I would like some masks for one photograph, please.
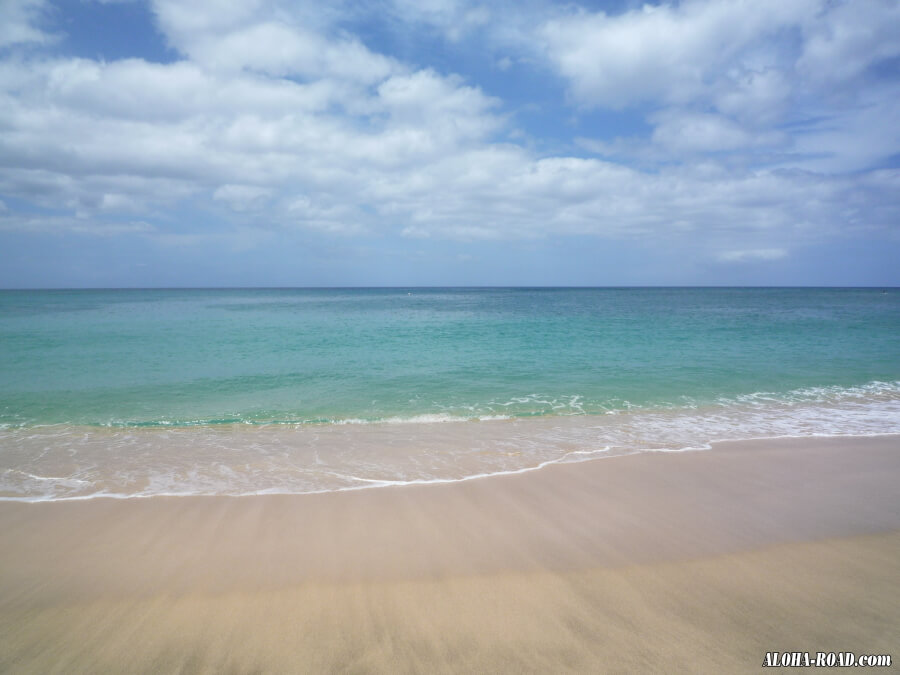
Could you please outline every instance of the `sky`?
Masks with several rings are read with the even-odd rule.
[[[327,3],[298,0],[0,0],[0,287],[695,285],[900,285],[900,3],[895,0],[686,0],[679,2],[496,0],[336,0]]]

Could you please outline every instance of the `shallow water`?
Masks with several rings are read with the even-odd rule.
[[[308,290],[3,291],[0,300],[0,499],[48,499],[167,494],[251,494],[263,492],[306,492],[445,480],[532,469],[548,463],[641,451],[708,447],[710,441],[761,437],[900,433],[900,292],[869,289],[410,289]]]

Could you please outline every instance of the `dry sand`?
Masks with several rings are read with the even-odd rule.
[[[766,651],[843,651],[900,656],[900,436],[872,438],[777,440],[722,444],[707,452],[652,453],[548,467],[536,472],[457,483],[302,496],[163,498],[32,504],[0,503],[0,671],[45,673],[154,672],[758,672]]]

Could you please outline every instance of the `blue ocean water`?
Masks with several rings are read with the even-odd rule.
[[[15,482],[26,474],[46,492],[42,479],[83,480],[84,462],[72,461],[61,476],[41,475],[23,450],[77,458],[92,443],[133,462],[137,446],[143,447],[146,468],[154,464],[148,446],[161,458],[162,431],[195,430],[181,446],[184,476],[207,465],[191,463],[192,448],[210,447],[206,463],[216,464],[215,449],[250,443],[264,454],[277,445],[288,463],[271,471],[296,470],[300,444],[329,462],[338,451],[315,447],[310,434],[336,434],[335,426],[355,425],[354,438],[341,437],[340,447],[365,446],[357,454],[379,470],[388,465],[375,439],[385,425],[409,428],[381,442],[394,450],[406,433],[406,457],[388,478],[350,478],[378,482],[407,479],[415,463],[423,480],[443,476],[427,450],[441,434],[461,433],[488,455],[549,428],[586,429],[624,413],[633,426],[651,428],[661,414],[679,429],[690,415],[705,415],[710,429],[689,442],[703,444],[716,437],[709,415],[722,417],[720,428],[734,431],[768,409],[773,434],[900,432],[900,291],[893,289],[604,288],[600,289],[315,289],[1,291],[0,309],[0,470],[5,470],[6,496],[28,496],[38,489]],[[595,446],[600,435],[557,438],[556,455]],[[517,421],[511,424],[438,431],[428,422]],[[523,457],[499,468],[524,468],[555,459],[553,453]],[[243,482],[237,492],[273,489],[272,478]],[[129,474],[144,492],[152,480],[132,466]],[[234,428],[251,426],[268,430],[248,441]],[[64,489],[54,482],[52,495],[95,494],[89,489]],[[544,420],[529,432],[522,420]],[[310,479],[295,491],[323,486]],[[654,446],[654,438],[633,439],[629,442]],[[664,424],[658,442],[667,445]],[[177,478],[165,488],[178,492]]]

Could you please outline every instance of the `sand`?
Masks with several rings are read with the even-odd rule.
[[[900,436],[869,438],[774,440],[719,444],[711,451],[643,454],[548,467],[536,472],[455,483],[300,496],[163,498],[0,505],[0,671],[34,673],[153,672],[758,672],[767,651],[843,651],[900,656]]]

